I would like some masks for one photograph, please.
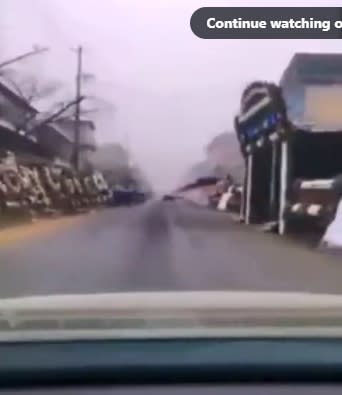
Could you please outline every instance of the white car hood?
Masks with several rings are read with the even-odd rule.
[[[27,312],[32,311],[91,311],[112,311],[113,313],[121,311],[154,310],[162,309],[166,311],[171,309],[177,311],[189,310],[198,311],[205,309],[243,309],[247,308],[262,309],[303,309],[342,308],[342,295],[286,292],[262,292],[240,291],[208,291],[176,292],[138,292],[83,294],[76,294],[18,297],[16,298],[0,299],[0,312],[9,311]]]
[[[342,336],[342,296],[299,293],[258,292],[141,292],[137,293],[124,293],[80,295],[41,296],[7,299],[0,300],[0,341],[18,341],[58,339],[123,338],[198,337],[290,336]]]

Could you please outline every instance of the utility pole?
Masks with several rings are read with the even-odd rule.
[[[76,84],[76,96],[75,98],[76,102],[75,111],[75,115],[74,146],[74,163],[76,170],[79,170],[79,165],[80,143],[80,107],[81,89],[82,69],[82,65],[83,49],[81,45],[77,49],[77,61]]]
[[[43,48],[36,48],[31,51],[28,52],[8,60],[1,63],[0,64],[0,69],[1,69],[12,64],[32,56],[40,54],[49,50],[49,48],[45,47],[41,47]]]

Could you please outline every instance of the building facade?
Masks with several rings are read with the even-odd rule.
[[[25,100],[8,88],[6,84],[0,81],[0,126],[8,130],[13,132],[17,131],[24,130],[28,122],[35,117],[39,112],[33,107]]]
[[[12,151],[19,153],[32,155],[49,158],[58,158],[70,163],[73,159],[75,144],[75,123],[73,119],[67,118],[62,118],[39,127],[36,126],[45,120],[48,115],[40,113],[25,100],[12,91],[6,84],[0,80],[0,151]],[[96,150],[95,129],[95,125],[91,120],[80,119],[80,138],[79,145],[80,153],[79,155],[81,168],[89,165],[91,155]],[[37,127],[34,133],[27,137],[25,134],[28,128],[35,126]]]
[[[45,127],[37,129],[36,135],[38,141],[42,146],[51,156],[59,158],[67,162],[71,162],[73,159],[75,144],[75,120],[67,118],[62,118],[43,126]],[[92,154],[96,149],[95,125],[92,121],[86,120],[81,120],[80,123],[79,159],[81,169],[89,165]]]
[[[21,156],[34,156],[43,158],[47,158],[47,154],[43,148],[37,142],[35,138],[29,138],[25,136],[26,129],[31,120],[37,116],[38,111],[25,100],[12,91],[6,84],[0,81],[0,155],[4,154],[7,151],[11,151]]]
[[[213,174],[221,178],[223,178],[229,174],[237,181],[242,181],[244,165],[243,158],[242,158],[238,142],[234,133],[232,132],[224,132],[214,137],[206,147],[206,153],[207,161],[212,169],[215,169]]]
[[[296,53],[283,73],[280,83],[284,98],[286,102],[289,119],[295,124],[301,126],[319,130],[325,129],[329,130],[342,129],[342,113],[341,109],[342,97],[342,54],[302,53]]]

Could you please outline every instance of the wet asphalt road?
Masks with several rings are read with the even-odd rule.
[[[7,297],[38,294],[113,292],[122,291],[176,290],[254,290],[299,291],[342,293],[342,258],[321,253],[292,243],[275,235],[266,234],[233,222],[228,215],[194,207],[186,203],[154,201],[137,207],[105,209],[78,220],[68,228],[8,247],[0,247],[0,297]]]

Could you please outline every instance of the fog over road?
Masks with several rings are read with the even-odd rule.
[[[183,202],[170,202],[154,201],[131,208],[118,208],[106,209],[75,220],[67,227],[9,246],[0,248],[0,297],[7,297],[37,294],[113,292],[124,291],[179,290],[253,290],[302,291],[342,293],[342,259],[336,256],[326,255],[292,243],[275,235],[266,234],[233,222],[229,215],[195,207]]]

